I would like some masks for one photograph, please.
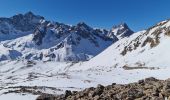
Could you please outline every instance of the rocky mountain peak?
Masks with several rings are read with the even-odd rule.
[[[90,27],[84,22],[81,22],[77,23],[77,26],[79,26]]]
[[[127,37],[133,34],[134,32],[130,29],[126,23],[122,23],[118,25],[112,27],[112,33],[120,39],[120,38]]]
[[[30,19],[35,19],[33,18],[38,19],[40,20],[45,18],[39,15],[36,15],[32,12],[30,11],[26,13],[25,12],[24,17]]]
[[[32,12],[28,12],[23,15],[24,14],[18,14],[13,16],[9,19],[11,23],[9,23],[13,25],[15,29],[23,31],[33,31],[39,24],[40,20],[44,19],[44,17],[38,15],[34,15]]]
[[[35,16],[33,12],[29,11],[30,12],[26,12],[25,15],[26,16]]]
[[[123,22],[124,23],[121,23],[112,27],[113,29],[120,28],[129,28],[127,24]]]
[[[90,31],[92,28],[89,26],[84,22],[80,22],[75,26],[76,28],[77,29]]]

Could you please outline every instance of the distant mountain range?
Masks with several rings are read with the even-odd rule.
[[[125,23],[115,26],[110,30],[102,29],[96,29],[89,26],[83,22],[81,22],[76,25],[70,26],[72,25],[68,25],[61,23],[55,22],[51,22],[44,19],[44,17],[37,15],[35,15],[31,12],[27,12],[29,13],[15,15],[9,18],[0,18],[0,42],[1,40],[0,48],[4,48],[6,52],[0,51],[0,61],[6,60],[23,59],[33,60],[54,61],[84,61],[88,60],[97,55],[107,48],[109,46],[119,40],[125,37],[129,37],[130,35],[134,33]]]

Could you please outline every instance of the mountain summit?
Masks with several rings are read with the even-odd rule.
[[[120,39],[126,37],[128,37],[134,33],[128,26],[126,23],[122,23],[118,25],[112,27],[112,31],[114,35],[118,37]]]

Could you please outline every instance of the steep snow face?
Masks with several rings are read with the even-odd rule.
[[[135,33],[129,37],[127,39],[126,37],[118,41],[109,47],[104,51],[103,52],[92,59],[90,61],[82,63],[80,69],[86,69],[93,68],[99,66],[121,67],[125,68],[134,67],[151,67],[160,68],[169,67],[170,65],[169,61],[168,61],[170,46],[169,48],[168,44],[170,41],[169,32],[170,34],[170,21],[168,20],[161,22],[152,27],[147,30]],[[80,66],[78,63],[75,67]]]

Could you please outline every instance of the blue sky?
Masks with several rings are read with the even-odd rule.
[[[147,28],[162,20],[164,20],[170,18],[170,8],[169,3],[170,5],[170,0],[0,0],[0,16],[3,17],[9,17],[15,14],[29,12],[27,11],[31,11],[36,14],[44,16],[46,19],[54,21],[61,22],[68,24],[75,24],[81,21],[83,21],[93,27],[107,28],[108,29],[112,27],[114,25],[118,24],[122,22],[126,22],[132,30],[137,31]]]

